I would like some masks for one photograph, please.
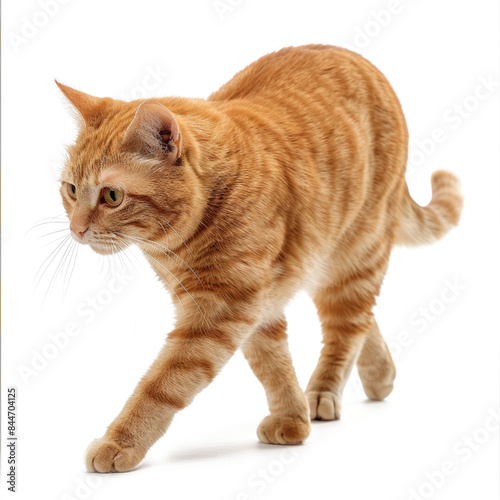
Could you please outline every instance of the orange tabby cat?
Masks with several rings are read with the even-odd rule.
[[[342,391],[355,361],[368,398],[383,399],[392,391],[396,369],[372,313],[393,245],[431,243],[459,221],[462,203],[458,181],[453,174],[441,170],[432,176],[433,198],[425,209],[410,198],[404,179],[409,135],[399,100],[383,75],[360,55],[335,47],[315,45],[284,49],[264,57],[247,67],[207,99],[159,98],[129,102],[97,97],[57,84],[81,115],[82,125],[76,143],[69,148],[69,160],[62,175],[61,193],[74,239],[102,254],[120,251],[130,244],[137,245],[171,293],[177,308],[177,322],[161,352],[104,436],[90,444],[85,463],[90,472],[127,471],[137,466],[153,443],[166,431],[176,413],[191,403],[196,394],[209,384],[237,349],[241,349],[266,391],[270,412],[256,432],[263,443],[294,444],[305,440],[310,432],[310,419],[334,420],[340,417]],[[304,395],[298,383],[288,351],[284,307],[300,287],[308,290],[316,304],[323,330],[324,348]]]

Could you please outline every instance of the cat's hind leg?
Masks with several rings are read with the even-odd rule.
[[[322,326],[323,340],[324,345],[316,368],[310,379],[306,392],[312,420],[335,420],[340,418],[342,393],[353,366],[362,351],[365,341],[374,327],[374,320],[372,311],[387,265],[387,254],[382,251],[368,267],[347,273],[339,277],[334,284],[321,288],[313,297]],[[361,363],[364,380],[368,382],[368,372],[365,366],[371,359],[372,350],[367,347]],[[374,343],[370,340],[370,348]]]
[[[298,444],[308,437],[311,429],[308,405],[304,394],[299,385],[292,363],[287,343],[286,324],[285,318],[281,318],[270,325],[263,326],[256,330],[243,346],[242,350],[253,371],[264,387],[268,402],[270,413],[261,423],[258,428],[257,433],[259,440],[264,443],[279,444]]]
[[[380,332],[378,325],[375,320],[371,329],[366,338],[362,349],[357,361],[357,366],[366,396],[373,400],[383,400],[392,392],[393,384],[396,374],[396,369],[388,347]]]

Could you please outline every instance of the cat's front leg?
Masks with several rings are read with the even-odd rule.
[[[251,330],[250,322],[241,322],[229,321],[212,328],[202,327],[180,327],[171,332],[166,343],[159,356],[142,379],[118,416],[108,428],[104,436],[90,444],[86,454],[86,468],[92,472],[101,472],[128,471],[138,465],[154,442],[165,433],[176,412],[190,404],[196,394],[209,384],[221,368],[230,358]]]
[[[261,423],[258,428],[257,433],[259,440],[264,443],[281,444],[297,444],[302,442],[309,436],[311,429],[308,404],[305,396],[299,385],[288,349],[285,317],[283,316],[273,321],[270,321],[256,329],[241,348],[252,369],[265,388],[269,406],[270,414]]]

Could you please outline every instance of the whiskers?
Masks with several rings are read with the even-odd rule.
[[[127,235],[123,233],[115,232],[114,234],[118,235],[122,237],[127,238],[133,243],[140,243],[148,246],[155,250],[164,255],[176,264],[176,265],[179,270],[179,265],[172,256],[173,255],[178,259],[191,271],[203,288],[205,287],[202,282],[196,273],[189,264],[176,253],[169,248],[165,246],[151,240],[135,236]]]
[[[128,272],[129,266],[135,267],[127,250],[129,244],[135,244],[147,258],[158,276],[175,297],[184,311],[184,305],[177,284],[195,305],[204,321],[208,323],[204,314],[196,300],[179,278],[164,264],[173,263],[179,271],[182,268],[189,271],[204,289],[201,279],[187,262],[169,247],[148,239],[119,232],[112,232],[101,236],[93,234],[91,246],[107,255],[100,255],[103,259],[101,272],[107,268],[105,279]],[[42,302],[43,305],[47,298],[56,288],[56,284],[60,283],[62,291],[62,301],[63,303],[68,289],[74,275],[79,252],[82,245],[73,238],[69,226],[69,221],[56,217],[39,220],[26,234],[35,229],[44,230],[43,234],[38,235],[35,240],[45,242],[46,246],[50,246],[50,252],[45,256],[34,277],[35,284],[34,293],[38,292],[42,283],[47,283]],[[162,260],[166,257],[168,261]]]
[[[38,227],[44,226],[50,224],[64,224],[68,226],[69,229],[69,222],[65,216],[63,215],[65,214],[60,214],[58,215],[53,217],[49,217],[41,219],[38,221],[26,231],[24,235],[25,237],[35,229]]]
[[[60,289],[62,293],[61,300],[63,304],[74,274],[81,246],[72,236],[66,216],[58,215],[58,216],[42,219],[36,223],[26,232],[25,236],[34,231],[45,231],[41,234],[36,235],[35,241],[44,243],[44,247],[51,247],[48,255],[42,257],[42,261],[34,276],[34,294],[41,292],[43,296],[42,305],[46,303],[47,298],[57,289],[56,285],[60,284]],[[126,247],[119,241],[109,241],[98,242],[109,250],[109,254],[105,260],[108,265],[108,272],[105,276],[105,280],[128,271],[129,264],[132,266],[132,262],[126,253],[122,252]]]
[[[57,224],[58,229],[47,232],[37,237],[38,241],[56,235],[58,235],[45,245],[55,245],[39,267],[34,277],[35,285],[34,292],[37,291],[44,278],[48,278],[48,284],[44,294],[42,304],[44,304],[48,295],[53,289],[58,279],[62,279],[63,301],[66,294],[74,269],[78,252],[78,245],[71,236],[69,225],[69,221],[61,218],[63,216],[55,216],[55,217],[43,219],[34,224],[25,234],[25,236],[36,228],[44,228],[48,225],[51,230],[54,226],[49,225]]]
[[[159,222],[165,233],[166,235],[166,231],[162,223],[162,222],[166,223],[179,238],[183,244],[191,254],[194,258],[194,256],[191,250],[184,240],[180,235],[168,221],[164,220],[161,222]]]
[[[127,273],[130,273],[129,266],[133,267],[135,273],[135,266],[130,257],[127,251],[127,245],[122,244],[120,240],[114,236],[110,238],[106,236],[105,238],[98,238],[93,241],[93,244],[96,244],[102,247],[106,250],[106,254],[100,256],[102,263],[100,271],[102,274],[107,266],[107,269],[104,280],[108,280],[115,276]]]

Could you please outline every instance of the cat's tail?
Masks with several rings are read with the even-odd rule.
[[[432,178],[432,198],[429,204],[423,208],[412,199],[407,187],[403,196],[400,221],[396,233],[395,244],[412,246],[431,243],[440,238],[459,222],[463,204],[463,199],[460,189],[460,182],[455,175],[448,171],[440,170],[433,173]]]

